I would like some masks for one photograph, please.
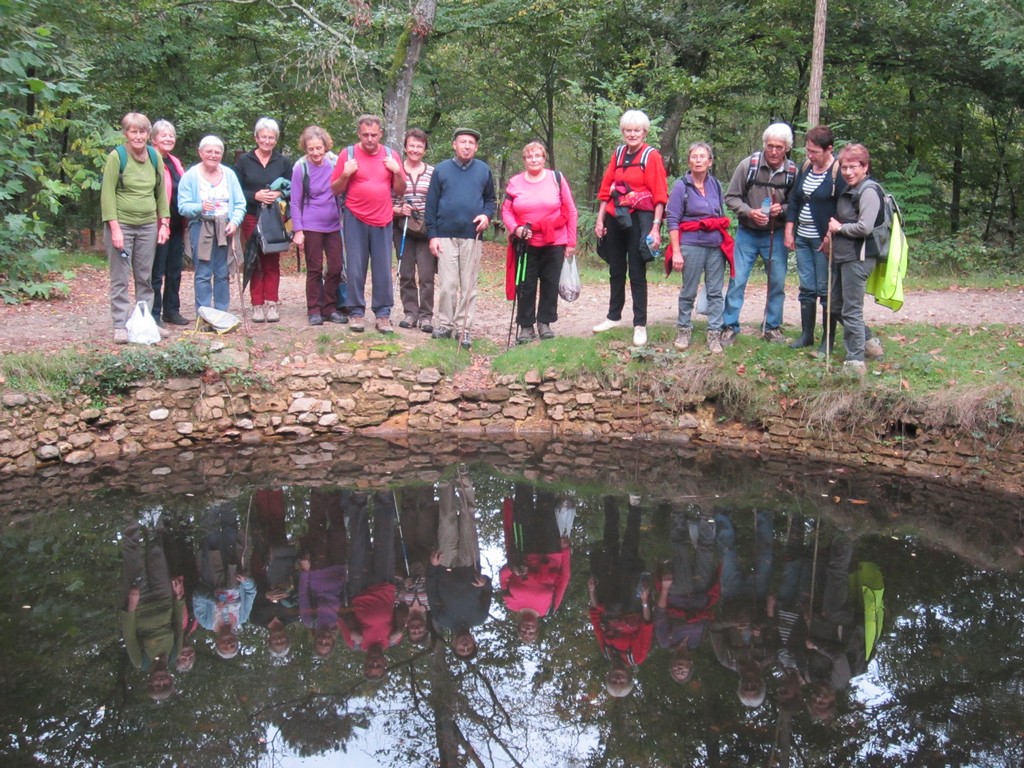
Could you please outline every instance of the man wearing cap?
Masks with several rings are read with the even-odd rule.
[[[404,194],[406,187],[405,175],[394,151],[381,144],[383,133],[381,117],[363,114],[357,121],[358,142],[339,157],[330,180],[332,192],[345,197],[342,213],[347,276],[346,297],[352,331],[361,332],[365,329],[365,283],[368,268],[372,270],[372,309],[376,319],[376,329],[382,333],[393,333],[390,315],[394,300],[391,266],[392,215],[391,198]]]
[[[478,277],[482,252],[481,237],[496,212],[496,200],[493,176],[487,164],[475,158],[481,133],[469,128],[457,128],[453,135],[454,157],[437,164],[427,192],[425,218],[430,250],[438,260],[438,294],[435,329],[432,338],[451,338],[456,332],[463,348],[471,348],[471,329],[475,306]]]

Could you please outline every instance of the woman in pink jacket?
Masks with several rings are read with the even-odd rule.
[[[547,149],[539,142],[530,142],[523,149],[525,171],[513,177],[508,183],[502,211],[502,220],[511,237],[526,242],[525,272],[514,263],[515,274],[524,276],[515,282],[515,293],[518,303],[517,321],[519,328],[517,343],[523,344],[534,340],[539,336],[543,340],[555,338],[551,326],[557,319],[558,286],[563,260],[574,256],[577,239],[577,212],[568,183],[562,174],[546,169]]]

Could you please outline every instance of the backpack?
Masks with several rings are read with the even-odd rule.
[[[632,166],[636,160],[635,153],[627,159],[626,152],[626,145],[622,144],[617,147],[614,153],[615,167],[627,168]],[[641,170],[645,170],[648,158],[655,149],[648,145],[640,154],[639,163]]]
[[[706,178],[711,181],[712,185],[718,192],[719,201],[724,204],[724,193],[720,181],[714,175],[709,172]],[[685,193],[683,201],[683,208],[681,218],[685,218],[688,208],[688,201],[689,195]],[[724,211],[720,209],[719,212],[719,216],[724,215]],[[685,175],[682,179],[685,185]]]
[[[346,151],[346,162],[355,158],[355,144],[347,146]],[[393,157],[392,149],[386,145],[381,144],[384,150],[387,158]],[[338,196],[339,200],[339,206],[344,204],[346,195],[344,193]],[[307,182],[304,178],[304,184]]]
[[[838,158],[833,161],[831,166],[832,184],[831,197],[835,199],[835,193],[838,179],[840,175]],[[805,160],[801,166],[800,170],[800,174],[804,174],[811,166],[811,160]]]
[[[785,161],[785,181],[782,183],[774,181],[770,181],[760,184],[770,189],[777,189],[784,190],[786,197],[792,187],[797,174],[797,167],[795,163],[787,157]],[[754,180],[761,161],[761,151],[756,151],[749,157],[748,169],[744,187],[743,196],[746,197],[754,183]]]
[[[118,155],[119,163],[118,187],[124,189],[123,178],[123,174],[127,167],[128,158],[127,147],[123,144],[119,144],[114,148]],[[149,159],[153,166],[156,178],[154,189],[154,195],[155,197],[161,180],[159,166],[159,162],[156,150],[152,146],[148,145],[146,147]]]
[[[893,196],[885,191],[883,187],[875,180],[868,178],[856,196],[855,201],[859,209],[859,199],[866,188],[877,188],[881,201],[881,220],[877,222],[870,235],[865,238],[861,248],[860,258],[863,262],[866,255],[877,255],[880,261],[886,261],[889,257],[895,222],[898,220],[901,238],[902,236],[903,222],[902,215]],[[869,254],[867,246],[868,239],[872,240],[875,254]],[[902,247],[906,251],[906,242],[904,237]]]

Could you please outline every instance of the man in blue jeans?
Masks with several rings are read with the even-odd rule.
[[[739,226],[735,241],[735,276],[731,278],[725,300],[721,343],[727,347],[739,332],[739,319],[747,283],[758,256],[762,258],[768,278],[768,298],[762,327],[764,340],[776,342],[785,341],[781,330],[787,267],[787,254],[784,246],[787,200],[798,170],[788,156],[793,144],[792,129],[786,123],[773,123],[763,133],[763,151],[755,152],[736,167],[725,195],[725,204],[738,216]]]

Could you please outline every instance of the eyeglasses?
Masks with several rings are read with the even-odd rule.
[[[764,145],[765,151],[777,153],[780,152],[785,152],[787,148],[784,144],[779,144],[769,143]]]
[[[863,163],[857,162],[856,163],[842,164],[839,169],[844,172],[849,171],[855,170],[861,167],[863,167]]]

